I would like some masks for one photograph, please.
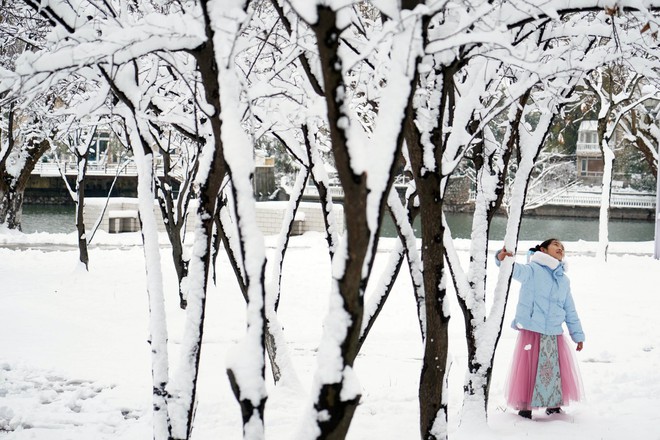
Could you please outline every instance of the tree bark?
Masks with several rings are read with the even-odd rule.
[[[4,166],[5,162],[3,161],[0,171],[0,224],[4,224],[9,229],[22,230],[22,209],[24,198],[24,191],[31,174],[39,160],[50,147],[50,143],[47,139],[39,140],[29,140],[23,153],[25,160],[23,168],[20,169],[17,175],[10,174]],[[10,131],[9,135],[13,136]]]
[[[87,240],[85,229],[84,218],[85,183],[86,184],[85,178],[87,167],[87,162],[89,149],[86,149],[84,155],[77,155],[78,167],[77,165],[78,175],[76,183],[76,226],[78,237],[79,261],[84,264],[86,269],[88,270],[89,260]]]
[[[367,188],[365,174],[354,174],[351,166],[347,143],[347,135],[339,122],[341,118],[349,118],[344,107],[345,87],[343,81],[341,60],[338,55],[339,39],[341,31],[336,25],[336,12],[326,6],[318,6],[318,22],[312,26],[317,38],[323,76],[330,134],[338,175],[344,189],[345,197],[346,239],[347,247],[343,272],[338,279],[333,276],[333,291],[340,296],[342,311],[334,310],[329,313],[341,313],[349,318],[345,328],[345,335],[340,344],[340,353],[342,369],[339,379],[322,381],[314,406],[317,413],[326,415],[316,419],[320,432],[318,439],[341,440],[345,438],[361,394],[354,390],[350,390],[350,397],[342,396],[346,371],[351,370],[358,350],[363,311],[362,280],[362,270],[369,244],[370,234],[366,213]]]
[[[445,302],[446,291],[444,253],[443,197],[442,188],[442,159],[447,134],[443,133],[444,119],[447,106],[452,107],[450,100],[453,84],[453,68],[447,67],[443,70],[436,70],[438,102],[431,104],[438,107],[439,119],[428,134],[429,139],[427,145],[422,145],[422,133],[415,123],[416,109],[412,102],[408,106],[405,124],[405,132],[420,208],[423,272],[423,282],[425,297],[425,322],[426,334],[419,390],[420,420],[420,435],[423,440],[439,440],[447,438],[447,405],[444,397],[447,377],[448,330],[449,314]],[[424,148],[433,148],[434,169],[424,162]],[[425,39],[430,19],[425,17],[423,28]],[[418,73],[414,85],[420,83]]]
[[[184,258],[183,249],[183,242],[182,231],[185,226],[188,213],[188,206],[190,199],[190,192],[185,189],[196,172],[197,164],[194,166],[192,174],[184,177],[185,182],[180,185],[185,187],[183,192],[179,191],[179,199],[177,208],[175,211],[175,201],[173,193],[172,186],[174,179],[170,174],[171,170],[169,152],[165,151],[162,154],[164,166],[164,176],[162,181],[158,178],[155,179],[156,189],[157,187],[156,196],[165,228],[170,243],[172,247],[172,258],[177,276],[178,282],[179,305],[181,309],[185,309],[187,304],[182,287],[182,282],[188,273],[188,261]]]

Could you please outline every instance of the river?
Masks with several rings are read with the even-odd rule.
[[[525,216],[521,225],[520,240],[539,240],[549,237],[556,237],[565,241],[598,241],[598,220],[591,218],[570,218]],[[75,231],[74,206],[38,205],[24,205],[22,223],[23,231],[27,233],[37,232],[60,233],[67,233]],[[649,221],[629,220],[611,220],[609,224],[609,233],[610,241],[654,241],[654,223]],[[470,238],[472,215],[466,213],[448,213],[448,221],[453,238]],[[506,218],[502,216],[494,217],[490,233],[490,240],[503,240],[506,223]],[[393,237],[396,233],[392,220],[387,217],[384,222],[381,235],[385,237]],[[419,232],[419,221],[414,228]]]
[[[524,216],[522,221],[519,239],[524,240],[540,241],[546,238],[555,237],[564,241],[598,241],[598,232],[599,228],[598,219],[592,218],[575,218]],[[610,241],[632,242],[637,241],[654,241],[654,222],[635,220],[609,220],[609,237]],[[470,238],[472,223],[472,214],[466,213],[447,213],[447,219],[453,238]],[[490,240],[502,240],[504,236],[507,218],[503,216],[496,216],[492,222],[489,236]],[[382,236],[393,236],[395,232],[394,226],[391,219],[387,218],[383,225]],[[415,233],[419,236],[420,225],[418,220],[415,225]]]

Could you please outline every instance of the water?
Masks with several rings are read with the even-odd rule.
[[[75,206],[71,205],[46,205],[24,204],[22,218],[22,231],[26,233],[42,232],[55,233],[69,233],[76,231],[75,222]]]
[[[598,220],[593,218],[533,217],[529,216],[523,218],[520,235],[520,240],[539,240],[549,237],[556,237],[565,241],[598,241]],[[22,223],[23,231],[27,233],[37,232],[66,233],[75,231],[74,215],[75,211],[74,206],[37,205],[24,205]],[[609,233],[610,241],[654,241],[654,222],[635,220],[609,220]],[[472,218],[471,214],[465,213],[449,213],[447,217],[450,228],[454,238],[469,238],[471,232]],[[489,238],[493,240],[503,240],[506,224],[506,217],[498,216],[493,219]],[[388,214],[384,220],[381,236],[392,237],[396,236],[396,230]],[[414,228],[419,237],[420,225],[418,219]]]
[[[598,241],[598,219],[594,218],[533,217],[533,216],[524,217],[520,226],[520,240],[543,240],[549,237],[556,237],[564,241]],[[609,233],[610,241],[652,241],[655,233],[653,222],[638,220],[609,220]],[[453,235],[458,238],[468,238],[472,228],[472,214],[450,214],[447,219]],[[503,216],[493,218],[489,235],[490,240],[503,240],[507,219]]]
[[[555,237],[564,241],[598,241],[598,219],[594,218],[531,217],[527,215],[522,221],[519,239],[524,240],[541,241],[546,238]],[[635,220],[609,220],[609,241],[620,241],[629,242],[654,240],[654,222]],[[472,213],[447,213],[447,219],[453,238],[470,238],[472,223]],[[495,240],[503,240],[507,221],[505,216],[496,216],[492,221],[488,239]],[[396,230],[389,214],[384,220],[381,236],[392,237],[396,236]],[[417,218],[414,227],[417,237],[420,233],[420,222]]]

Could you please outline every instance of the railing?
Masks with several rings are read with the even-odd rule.
[[[333,185],[328,186],[328,190],[334,199],[344,199],[344,192],[342,186]],[[319,198],[318,188],[312,184],[306,186],[303,193],[303,197],[314,198]],[[396,187],[406,187],[410,179],[405,176],[398,176],[394,179],[393,186]]]
[[[344,192],[342,187],[338,186],[330,186],[327,188],[333,199],[344,199]],[[314,185],[307,185],[304,190],[303,195],[304,197],[308,197],[319,198],[319,193],[317,187]]]
[[[529,210],[546,204],[553,199],[558,196],[566,193],[573,187],[578,184],[577,180],[573,180],[566,185],[558,189],[539,194],[530,193],[527,200],[525,204],[525,209]]]
[[[596,153],[600,154],[601,152],[600,147],[598,143],[590,143],[578,142],[576,145],[576,152],[577,154],[582,153]]]
[[[126,164],[102,164],[91,162],[87,164],[86,175],[101,175],[112,176],[116,175],[131,176],[137,176],[137,168],[134,162]],[[76,162],[65,162],[59,165],[52,162],[38,162],[33,170],[32,174],[37,174],[43,176],[59,176],[61,173],[60,168],[67,175],[76,175],[78,171],[78,167]],[[157,173],[162,175],[162,167],[158,167]]]
[[[617,193],[613,193],[610,202],[610,207],[621,208],[655,209],[655,205],[656,195],[634,195]],[[597,207],[601,206],[601,193],[596,193],[573,192],[562,195],[560,195],[548,201],[547,204],[569,206],[590,206]]]
[[[539,206],[546,205],[574,206],[597,207],[601,207],[601,194],[598,192],[590,192],[570,191],[564,194],[556,193],[552,196],[545,197],[539,196],[535,199],[533,194],[528,194],[528,200],[538,200],[533,202],[528,202],[525,207],[526,210],[538,208]],[[656,196],[653,194],[636,194],[612,193],[610,202],[610,206],[616,208],[627,208],[655,210],[656,202]],[[476,194],[472,189],[470,192],[470,201],[476,200]]]

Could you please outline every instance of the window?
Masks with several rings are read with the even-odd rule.
[[[587,159],[582,159],[581,162],[581,175],[586,175],[587,173]]]
[[[110,133],[98,130],[92,143],[89,155],[89,162],[103,162],[107,154],[108,147],[110,140]]]

